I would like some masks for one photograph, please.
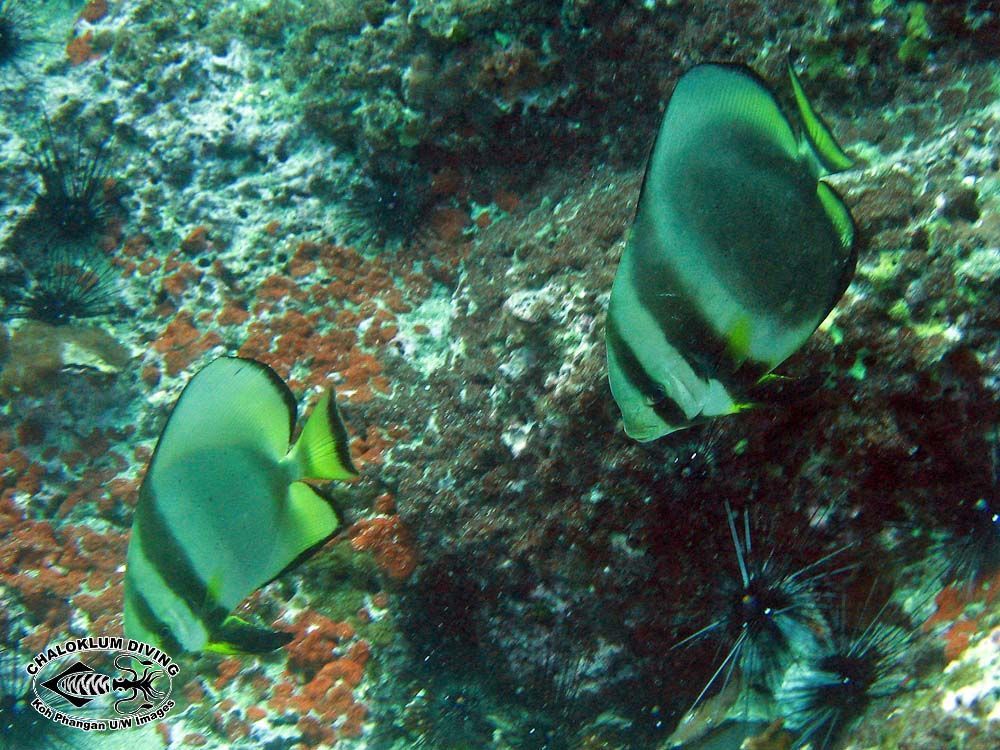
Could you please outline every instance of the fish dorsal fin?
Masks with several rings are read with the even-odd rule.
[[[165,427],[150,465],[150,474],[164,470],[189,456],[227,446],[237,439],[241,445],[270,455],[283,455],[287,450],[296,419],[297,408],[295,399],[287,386],[273,370],[257,361],[233,357],[222,357],[206,365],[189,383],[178,400]]]
[[[358,473],[351,460],[346,429],[341,418],[332,392],[327,391],[320,400],[307,420],[295,445],[292,450],[292,455],[297,467],[297,477],[316,480],[345,480],[357,478]]]
[[[787,65],[793,93],[803,125],[807,149],[826,173],[835,173],[844,171],[852,167],[854,162],[843,150],[837,142],[829,127],[813,107],[806,95],[792,63],[789,59]]]
[[[668,161],[678,151],[691,148],[705,150],[704,141],[736,123],[743,129],[757,133],[762,140],[769,141],[775,149],[794,157],[798,151],[798,144],[793,131],[778,102],[764,81],[750,69],[742,65],[706,63],[697,66],[685,74],[674,89],[648,165],[643,187],[644,192],[662,190],[662,176],[672,173]],[[666,132],[671,135],[670,145],[660,141]],[[639,211],[643,211],[641,197]]]
[[[857,230],[852,216],[847,206],[836,190],[820,180],[817,187],[817,194],[826,213],[838,233],[844,252],[840,277],[831,302],[829,306],[833,307],[846,290],[854,274],[857,261]]]

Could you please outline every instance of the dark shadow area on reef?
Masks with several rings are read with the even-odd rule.
[[[556,750],[572,747],[580,729],[611,704],[635,717],[628,736],[651,739],[658,734],[649,717],[649,707],[637,675],[626,668],[613,686],[606,671],[612,666],[622,668],[629,657],[624,654],[599,654],[599,631],[621,629],[614,613],[576,609],[560,610],[536,595],[537,575],[526,562],[507,565],[505,579],[484,586],[465,572],[476,569],[474,561],[447,556],[425,570],[406,595],[400,626],[407,640],[412,668],[404,678],[422,687],[422,695],[430,695],[431,706],[418,707],[422,723],[419,731],[433,747],[462,748],[477,734],[488,737],[498,729],[513,747]],[[504,721],[484,723],[483,716],[504,716]]]

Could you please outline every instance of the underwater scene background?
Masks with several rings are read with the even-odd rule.
[[[1000,5],[989,1],[779,0],[198,0],[0,0],[0,748],[413,748],[517,750],[879,748],[992,750],[1000,745],[1000,448]],[[610,291],[633,221],[649,153],[678,78],[705,61],[748,65],[788,112],[796,112],[787,65],[855,165],[826,179],[844,199],[855,224],[856,272],[828,318],[736,414],[716,417],[647,443],[628,438],[609,385],[605,332]],[[304,414],[333,387],[358,479],[320,485],[341,519],[338,531],[238,607],[241,619],[288,633],[285,645],[266,653],[178,653],[169,714],[139,729],[94,734],[59,725],[36,713],[26,664],[49,646],[75,638],[122,635],[126,553],[146,468],[182,388],[210,362],[226,354],[261,361],[287,383]],[[222,498],[210,522],[220,543],[255,552],[268,540],[234,538]]]

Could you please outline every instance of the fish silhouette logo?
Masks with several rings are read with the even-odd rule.
[[[33,681],[35,697],[31,704],[41,715],[55,722],[87,731],[106,731],[132,728],[161,718],[174,707],[175,703],[169,696],[179,668],[170,656],[158,648],[132,639],[102,637],[77,639],[52,646],[35,656],[25,669]]]
[[[141,677],[135,669],[125,665],[125,661],[135,657],[121,654],[115,657],[114,664],[120,673],[129,673],[127,677],[113,677],[96,671],[82,661],[77,661],[55,676],[40,684],[78,708],[84,707],[96,698],[114,693],[129,692],[125,696],[115,700],[113,708],[118,714],[129,715],[154,707],[156,701],[165,697],[165,693],[153,687],[153,681],[165,674],[163,669],[149,669],[155,664],[147,659],[138,661],[144,668]],[[141,696],[144,700],[136,706],[136,700]],[[120,708],[127,705],[132,703],[132,707]]]

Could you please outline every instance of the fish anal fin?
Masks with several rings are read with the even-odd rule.
[[[225,655],[253,654],[266,653],[278,649],[290,642],[293,638],[293,634],[255,625],[235,615],[230,615],[222,624],[218,631],[204,649],[205,651]]]
[[[295,554],[329,537],[339,527],[340,522],[329,501],[308,484],[300,481],[289,485],[287,498],[288,510],[279,533],[288,538],[289,543],[299,547]]]
[[[332,391],[327,391],[316,405],[306,422],[292,450],[297,467],[297,478],[319,480],[347,480],[356,478],[358,473],[351,460],[346,429],[340,416]]]
[[[820,164],[830,173],[845,171],[853,166],[854,162],[838,144],[829,127],[815,110],[805,93],[791,60],[789,59],[787,64],[793,92],[809,146]]]

